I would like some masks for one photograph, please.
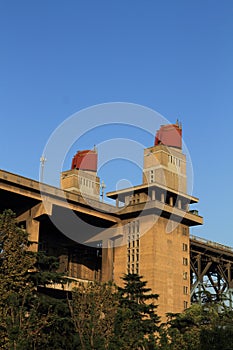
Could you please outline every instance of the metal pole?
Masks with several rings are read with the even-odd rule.
[[[43,183],[44,179],[44,168],[46,160],[46,159],[43,154],[40,159],[41,165],[40,181],[41,182]]]

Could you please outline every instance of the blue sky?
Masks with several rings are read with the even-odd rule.
[[[67,118],[78,111],[96,104],[117,101],[135,103],[154,109],[171,122],[179,118],[183,125],[183,136],[192,160],[194,172],[194,185],[193,194],[201,199],[198,207],[200,214],[204,216],[205,224],[192,230],[196,235],[225,244],[233,246],[232,232],[233,164],[232,154],[233,100],[233,1],[212,1],[198,0],[194,1],[120,0],[84,0],[66,0],[14,1],[0,1],[0,42],[1,48],[0,63],[0,98],[1,132],[0,145],[1,149],[0,168],[35,179],[39,179],[39,160],[45,145],[54,129]],[[99,132],[89,138],[90,148],[100,140]],[[108,185],[107,191],[113,189],[106,171],[105,181]],[[153,136],[144,141],[149,148],[153,143]],[[103,135],[102,139],[106,138],[106,130],[102,130]],[[122,165],[121,169],[127,171],[127,166]],[[122,133],[127,137],[127,129]]]

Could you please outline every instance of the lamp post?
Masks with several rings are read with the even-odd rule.
[[[106,187],[106,186],[103,180],[102,181],[100,185],[101,193],[100,197],[101,195],[102,199],[102,203],[104,200],[104,190]]]

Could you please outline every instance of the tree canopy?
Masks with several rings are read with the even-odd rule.
[[[122,277],[124,287],[118,287],[110,283],[81,283],[70,293],[63,292],[63,298],[48,294],[48,286],[53,283],[63,284],[67,281],[57,272],[58,262],[55,257],[47,256],[42,252],[34,253],[29,250],[30,242],[27,232],[18,226],[12,211],[6,210],[0,216],[0,348],[14,350],[44,350],[48,349],[59,350],[117,350],[121,349],[128,350],[228,350],[232,349],[233,337],[233,311],[222,303],[212,302],[207,302],[203,305],[195,304],[181,314],[169,314],[167,323],[161,325],[157,310],[158,294],[151,294],[151,289],[147,287],[147,281],[137,274],[127,274]]]
[[[151,289],[146,287],[147,283],[146,281],[142,281],[142,277],[137,274],[129,274],[123,276],[124,287],[118,289],[119,297],[119,306],[115,323],[115,340],[117,345],[116,349],[135,349],[148,347],[149,345],[155,344],[155,332],[158,332],[159,317],[156,312],[157,306],[154,302],[158,300],[158,294],[151,294]]]

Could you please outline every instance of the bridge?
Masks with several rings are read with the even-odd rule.
[[[118,224],[119,219],[110,205],[97,201],[92,202],[91,205],[84,201],[82,197],[48,185],[43,185],[42,190],[47,197],[47,201],[51,203],[51,213],[46,212],[42,204],[41,189],[38,182],[33,180],[4,171],[0,169],[0,212],[6,208],[10,208],[16,213],[18,221],[25,221],[27,230],[35,241],[43,238],[43,232],[50,231],[52,241],[54,228],[50,225],[49,215],[54,215],[54,212],[57,207],[64,211],[68,208],[73,210],[75,213],[85,215],[90,220],[99,221],[103,227],[107,227]],[[225,300],[232,309],[233,307],[233,248],[201,238],[191,235],[190,238],[190,294],[191,302],[200,302],[211,300]],[[55,231],[53,245],[57,242],[58,232]],[[68,244],[66,239],[65,245],[67,249]],[[64,192],[66,196],[65,201],[63,194]],[[73,247],[73,241],[69,244]],[[104,263],[102,260],[102,270]]]
[[[192,302],[214,301],[213,300],[219,301],[223,300],[227,303],[229,307],[233,308],[233,248],[214,242],[191,235],[190,238],[190,294]]]

